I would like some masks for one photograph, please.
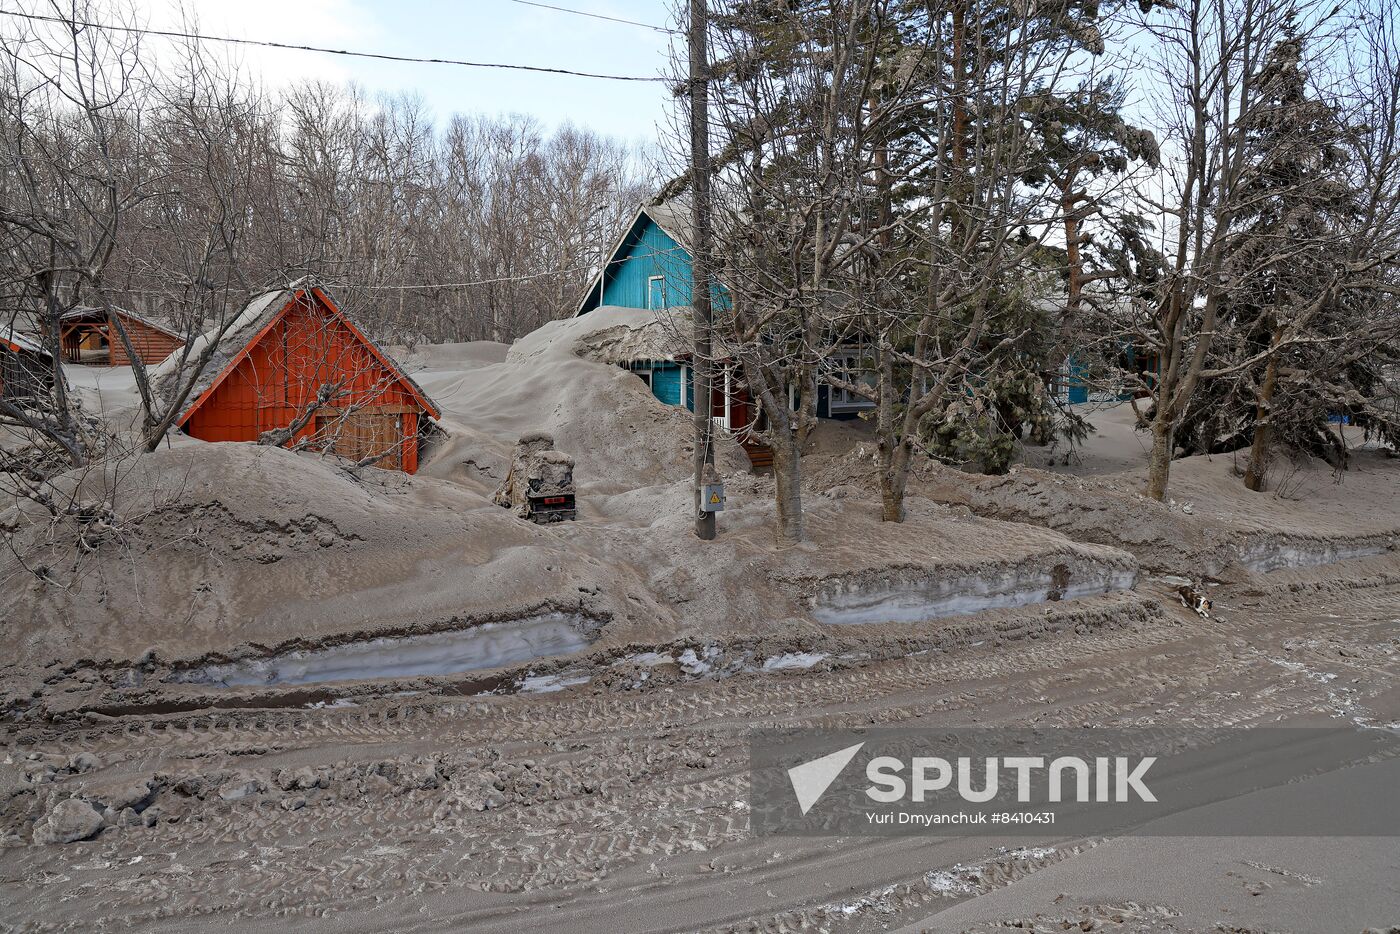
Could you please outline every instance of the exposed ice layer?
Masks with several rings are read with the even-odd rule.
[[[1284,569],[1314,567],[1346,560],[1383,554],[1390,548],[1390,542],[1384,539],[1354,540],[1345,542],[1285,538],[1256,541],[1239,548],[1239,560],[1241,565],[1256,573],[1267,573]]]
[[[555,674],[549,675],[527,676],[519,681],[517,689],[519,693],[554,693],[570,687],[586,684],[591,680],[590,676],[583,674]]]
[[[796,652],[772,656],[764,661],[761,670],[767,672],[794,669],[808,669],[829,657],[827,653]]]
[[[207,666],[184,675],[180,680],[229,687],[264,685],[294,685],[345,680],[378,679],[449,674],[503,666],[545,656],[578,652],[590,644],[588,621],[576,614],[550,613],[517,620],[482,624],[470,628],[404,637],[379,638],[321,649],[292,651],[274,657]]]
[[[998,573],[968,574],[947,577],[928,575],[899,580],[887,578],[870,584],[848,579],[833,583],[819,598],[812,614],[819,622],[842,625],[893,622],[914,622],[1045,602],[1056,592],[1060,599],[1071,599],[1130,589],[1135,584],[1137,569],[1105,565],[1080,565],[1066,575],[1067,565],[1058,565],[1057,569],[1008,567]]]

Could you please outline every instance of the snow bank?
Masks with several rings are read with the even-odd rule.
[[[1111,563],[1093,562],[1081,558],[1047,567],[1042,561],[1031,564],[993,567],[977,573],[933,574],[921,569],[906,569],[880,574],[847,575],[824,583],[814,600],[813,618],[829,624],[910,623],[1045,602],[1094,596],[1114,591],[1131,589],[1137,577],[1137,567]]]
[[[298,685],[335,681],[442,675],[507,666],[537,658],[569,654],[583,650],[594,640],[588,633],[597,628],[582,616],[555,612],[516,620],[481,624],[467,629],[393,638],[379,638],[343,644],[321,649],[295,651],[267,658],[204,667],[180,674],[178,681],[229,687],[263,685]]]

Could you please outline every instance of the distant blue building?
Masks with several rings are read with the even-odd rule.
[[[640,207],[610,254],[606,265],[591,281],[577,309],[575,317],[604,306],[654,311],[688,307],[691,300],[692,257],[688,247],[692,239],[689,205],[681,200]],[[693,384],[686,359],[633,361],[628,367],[647,381],[658,400],[694,409]],[[721,426],[740,433],[756,418],[756,409],[733,367],[723,367],[718,374],[712,413]],[[872,402],[823,384],[818,387],[817,416],[837,418],[852,417],[874,406]],[[849,353],[834,355],[832,365],[848,370],[852,379],[859,378],[859,348],[853,347]],[[722,283],[715,283],[712,298],[717,308],[726,308],[731,298]]]
[[[1113,366],[1099,365],[1100,375],[1096,378],[1085,358],[1074,352],[1070,353],[1062,370],[1060,383],[1061,399],[1071,405],[1093,403],[1100,404],[1129,400],[1134,396],[1133,383],[1125,385],[1125,374],[1138,378],[1150,388],[1160,376],[1160,355],[1153,351],[1139,349],[1129,342],[1123,342]],[[1104,374],[1114,374],[1116,368],[1117,376],[1111,384]]]

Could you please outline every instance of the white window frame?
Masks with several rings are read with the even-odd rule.
[[[648,310],[665,310],[667,306],[666,300],[665,275],[648,276],[647,287],[647,297],[646,301]],[[653,282],[660,282],[659,292],[661,304],[660,308],[655,307],[652,303],[653,290],[652,285]]]
[[[857,382],[873,370],[859,365],[866,352],[862,349],[853,349],[848,351],[840,351],[829,355],[828,362],[834,372],[841,374],[842,379],[847,382]],[[867,409],[874,407],[874,403],[847,390],[841,389],[827,381],[829,414],[845,413]]]
[[[723,415],[713,415],[713,398],[711,401],[709,410],[713,424],[726,433],[731,431],[733,410],[732,406],[734,389],[732,367],[728,364],[721,364],[721,369],[719,375],[723,401]],[[712,394],[719,387],[712,385]]]

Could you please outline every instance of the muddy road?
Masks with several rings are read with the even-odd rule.
[[[940,645],[890,658],[829,657],[722,676],[674,663],[601,663],[584,684],[548,683],[535,692],[480,695],[376,691],[304,705],[116,715],[77,710],[67,717],[6,722],[4,780],[26,797],[6,813],[8,847],[0,849],[0,927],[6,930],[325,930],[619,931],[992,930],[1013,917],[1032,930],[1203,931],[1238,918],[1236,930],[1355,931],[1400,920],[1394,840],[1084,840],[936,836],[869,839],[752,838],[748,832],[746,731],[755,726],[1229,726],[1350,723],[1396,729],[1400,719],[1400,558],[1392,554],[1242,578],[1214,589],[1218,619],[1203,619],[1174,604],[1169,586],[1148,576],[1133,591],[1066,601],[1055,612],[1081,614],[1083,622],[1058,633]],[[62,846],[19,846],[21,829],[56,800],[78,791],[118,816],[96,839]],[[1002,612],[998,619],[1046,612],[1032,605]],[[1243,919],[1276,917],[1287,924],[1255,926]]]

